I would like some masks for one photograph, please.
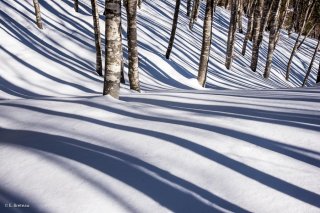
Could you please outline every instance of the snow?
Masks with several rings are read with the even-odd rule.
[[[320,143],[320,87],[314,83],[319,61],[318,54],[306,88],[299,88],[309,64],[316,41],[308,38],[294,59],[291,82],[285,81],[284,74],[294,37],[290,38],[283,32],[274,60],[270,80],[264,80],[262,74],[266,56],[260,56],[257,74],[250,70],[250,43],[245,57],[240,55],[243,35],[237,33],[236,56],[231,70],[226,70],[224,66],[228,19],[228,11],[218,7],[215,15],[214,34],[206,88],[201,88],[196,81],[198,63],[201,45],[201,32],[204,4],[201,9],[200,17],[192,32],[188,30],[188,21],[185,14],[185,0],[180,15],[176,38],[170,60],[164,58],[171,27],[174,1],[144,1],[138,17],[141,93],[131,92],[127,84],[122,86],[120,101],[108,96],[102,96],[102,78],[95,74],[95,57],[90,2],[80,1],[80,13],[73,12],[73,1],[40,1],[45,30],[40,31],[35,27],[32,1],[0,1],[1,15],[5,20],[1,27],[0,102],[0,212],[20,211],[48,212],[249,212],[320,212]],[[4,208],[8,203],[29,204],[29,208]],[[267,52],[267,37],[262,44],[262,52]],[[103,1],[99,1],[100,15],[103,10]],[[126,20],[124,10],[123,29],[125,34]],[[127,47],[125,36],[123,43],[126,51]]]

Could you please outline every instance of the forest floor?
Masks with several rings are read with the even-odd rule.
[[[138,17],[139,66],[142,93],[130,92],[126,76],[126,84],[122,84],[120,100],[101,96],[103,79],[95,73],[95,53],[90,1],[80,1],[80,13],[73,12],[73,0],[53,1],[40,1],[44,30],[37,30],[35,23],[32,1],[4,0],[0,4],[2,18],[0,52],[0,212],[111,212],[314,212],[320,211],[320,87],[314,84],[320,56],[318,54],[306,88],[300,88],[317,41],[308,38],[294,58],[290,82],[283,79],[295,35],[290,38],[283,32],[275,53],[270,79],[266,80],[262,77],[268,40],[267,32],[261,48],[258,70],[255,74],[250,69],[251,43],[244,58],[240,53],[244,34],[237,33],[234,62],[231,70],[226,70],[224,65],[229,15],[228,11],[218,7],[215,13],[212,44],[206,88],[199,87],[196,78],[200,51],[204,5],[193,31],[189,31],[184,0],[181,10],[176,38],[170,60],[166,60],[164,56],[171,29],[174,0],[144,1]],[[127,58],[126,19],[123,9],[123,47]],[[101,32],[104,32],[103,9],[104,2],[99,0]],[[26,204],[28,208],[10,208],[5,205]],[[243,25],[245,31],[246,21],[244,17]]]

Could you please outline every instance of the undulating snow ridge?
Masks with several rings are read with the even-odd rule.
[[[122,85],[120,100],[101,96],[102,78],[95,74],[95,57],[90,1],[80,1],[80,13],[73,12],[73,0],[53,1],[40,1],[44,26],[42,32],[35,27],[32,1],[6,0],[0,2],[2,22],[0,45],[0,75],[0,212],[109,212],[320,212],[320,87],[314,85],[319,54],[308,82],[308,88],[293,88],[300,87],[316,42],[309,38],[294,59],[291,81],[285,82],[284,74],[293,40],[283,33],[276,53],[270,80],[264,80],[262,76],[265,57],[260,56],[257,74],[250,70],[250,44],[245,58],[240,55],[243,35],[237,34],[236,55],[231,71],[226,70],[224,66],[229,11],[218,7],[215,16],[214,33],[206,89],[199,88],[196,80],[201,41],[203,8],[193,32],[189,31],[184,0],[179,20],[177,34],[170,61],[164,58],[171,28],[174,0],[144,1],[138,17],[139,31],[140,81],[143,90],[142,94],[131,92],[126,85]],[[5,208],[5,204],[29,204],[29,208]],[[267,52],[267,38],[262,44],[262,52]],[[123,29],[125,34],[125,14],[123,10]],[[101,15],[104,4],[101,0],[99,6]],[[101,31],[104,32],[103,20],[101,16]]]

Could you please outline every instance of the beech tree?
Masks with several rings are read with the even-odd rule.
[[[213,13],[213,0],[207,0],[206,5],[204,21],[203,32],[202,45],[200,59],[198,74],[198,78],[197,79],[199,83],[202,87],[204,87],[206,79],[207,74],[208,64],[210,53],[211,43],[212,33]]]
[[[33,0],[34,8],[35,9],[36,23],[39,29],[43,29],[43,26],[41,17],[40,6],[38,0]]]
[[[106,29],[105,34],[106,39],[105,51],[106,58],[105,59],[105,71],[104,82],[103,95],[110,95],[115,98],[119,98],[120,82],[121,69],[122,55],[122,50],[121,45],[122,47],[121,34],[121,0],[106,0],[106,9],[105,7],[106,12],[105,29]]]
[[[102,75],[102,61],[101,44],[100,33],[99,16],[97,2],[96,0],[91,0],[92,11],[94,30],[95,41],[96,53],[96,71],[101,77]]]
[[[200,7],[201,0],[193,0],[193,4],[192,11],[189,24],[189,29],[192,30],[193,28],[194,23],[198,20],[197,19]]]

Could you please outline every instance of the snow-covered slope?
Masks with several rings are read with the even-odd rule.
[[[207,89],[200,89],[195,80],[201,44],[202,6],[201,17],[193,32],[188,31],[184,0],[175,43],[170,61],[164,58],[171,25],[174,0],[143,1],[143,6],[139,13],[139,48],[142,94],[129,92],[128,85],[122,85],[120,101],[101,96],[102,78],[95,74],[95,53],[89,1],[80,1],[80,13],[73,12],[73,0],[53,1],[40,1],[45,30],[40,31],[35,27],[32,1],[6,0],[0,2],[2,22],[1,30],[0,49],[0,166],[0,212],[130,212],[292,212],[320,212],[320,206],[320,95],[320,87],[313,87],[319,56],[316,61],[307,88],[286,88],[300,86],[315,44],[310,38],[294,59],[291,82],[286,82],[283,77],[293,39],[283,34],[276,53],[270,80],[264,80],[261,75],[265,57],[260,57],[258,73],[250,72],[250,44],[246,57],[239,55],[242,35],[237,35],[236,56],[232,70],[228,71],[224,67],[225,47],[229,12],[219,7],[215,15],[214,35],[208,74]],[[5,208],[5,205],[28,204],[29,208]],[[262,52],[267,51],[266,39],[262,45]],[[103,10],[103,0],[99,3],[101,15]],[[123,22],[124,33],[126,21],[124,16]]]
[[[0,85],[1,91],[1,98],[55,96],[75,96],[101,93],[102,79],[95,74],[95,56],[91,14],[89,1],[80,1],[80,13],[73,12],[73,1],[69,0],[61,1],[41,1],[41,7],[45,30],[39,30],[34,23],[34,13],[31,1],[13,1],[5,0],[0,3],[3,22],[1,29],[1,48],[0,55],[2,63],[0,63],[1,77]],[[138,25],[140,68],[140,74],[141,86],[144,91],[168,89],[199,89],[196,80],[201,44],[202,24],[204,5],[203,3],[199,19],[192,33],[188,28],[188,20],[185,13],[185,1],[183,4],[179,19],[179,23],[173,50],[170,60],[166,60],[164,56],[170,34],[174,7],[174,1],[164,0],[158,1],[146,1],[139,12]],[[235,60],[231,70],[226,70],[224,65],[229,12],[219,7],[214,17],[213,42],[209,64],[209,71],[206,87],[217,89],[257,89],[295,87],[301,86],[302,80],[307,69],[316,41],[308,39],[294,59],[291,82],[285,82],[284,77],[286,65],[294,40],[283,34],[276,51],[270,80],[264,80],[262,75],[267,47],[267,37],[262,44],[261,53],[257,74],[250,71],[250,43],[245,58],[240,53],[244,35],[238,33],[235,49]],[[308,85],[314,85],[318,59],[316,59]],[[123,29],[125,36],[126,26],[125,10],[123,10]],[[101,31],[104,32],[104,25],[103,16],[101,16]],[[103,1],[99,1],[101,15],[103,10]],[[123,42],[126,51],[127,43],[124,36]],[[247,20],[244,20],[244,28]]]

